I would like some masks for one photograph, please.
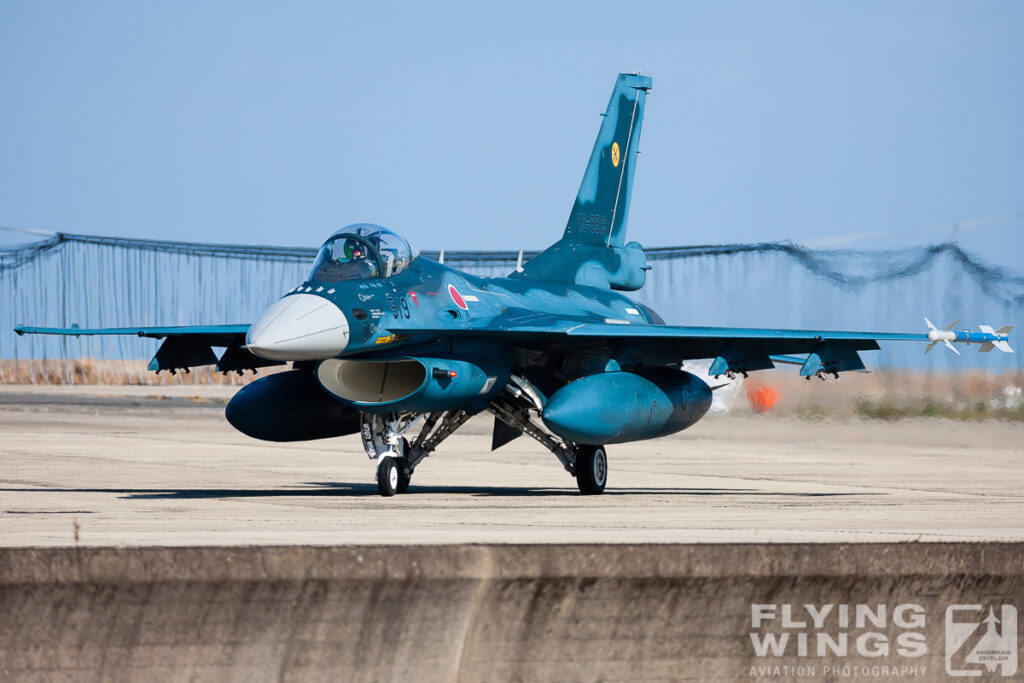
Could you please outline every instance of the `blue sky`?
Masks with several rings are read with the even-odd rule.
[[[167,239],[315,246],[340,225],[367,220],[394,227],[422,249],[541,248],[561,234],[616,73],[639,68],[652,78],[630,219],[630,237],[650,246],[787,239],[867,248],[940,241],[950,234],[936,226],[1024,212],[1024,2],[781,3],[585,2],[415,3],[2,2],[0,18],[0,225]],[[1024,218],[1011,217],[960,233],[966,246],[998,264],[1024,268]]]

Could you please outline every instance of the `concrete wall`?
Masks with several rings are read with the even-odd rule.
[[[1024,544],[863,544],[855,545],[587,545],[343,547],[0,549],[0,679],[318,680],[663,680],[756,679],[773,675],[762,667],[780,667],[782,681],[798,677],[781,667],[802,665],[807,679],[906,679],[914,666],[919,680],[944,680],[944,611],[953,603],[1012,604],[1024,609]],[[849,629],[852,636],[876,630],[893,644],[902,630],[890,616],[895,606],[909,601],[921,605],[926,615],[924,656],[864,657],[851,650],[849,657],[756,657],[749,634],[788,631],[778,618],[756,630],[751,627],[751,603],[786,604],[886,604],[890,610],[883,628]],[[831,674],[825,666],[849,667]]]

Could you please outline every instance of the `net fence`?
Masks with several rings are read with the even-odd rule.
[[[58,233],[39,241],[0,248],[0,381],[126,381],[145,384],[156,379],[137,361],[153,357],[159,342],[135,337],[80,337],[16,336],[15,325],[104,327],[249,323],[285,292],[303,280],[317,249],[176,242]],[[814,250],[785,241],[751,244],[648,248],[649,271],[647,285],[632,297],[658,311],[670,324],[903,331],[924,330],[924,316],[942,326],[961,316],[959,328],[1024,323],[1024,276],[986,264],[953,242],[891,251]],[[1023,367],[1019,354],[981,353],[968,347],[960,358],[942,348],[924,356],[922,344],[889,343],[864,358],[869,366],[921,370],[1017,370]],[[480,276],[505,276],[515,268],[519,252],[447,252],[446,264]],[[426,251],[422,257],[437,259],[439,253]],[[87,373],[82,363],[93,363]]]

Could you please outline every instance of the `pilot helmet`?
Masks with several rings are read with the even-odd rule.
[[[346,240],[343,247],[343,251],[345,260],[362,259],[367,257],[365,246],[359,241],[351,238]]]

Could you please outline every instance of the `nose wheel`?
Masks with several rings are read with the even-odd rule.
[[[411,473],[408,467],[409,444],[407,439],[402,438],[398,452],[392,450],[381,454],[379,458],[376,473],[376,477],[379,493],[383,496],[388,497],[407,492],[411,479]]]
[[[397,493],[405,493],[408,489],[410,484],[412,471],[409,465],[409,455],[411,452],[409,441],[403,437],[401,441],[401,456],[398,461],[398,472]]]
[[[376,476],[379,492],[382,496],[389,497],[393,496],[399,492],[399,469],[396,458],[389,455],[380,456],[376,472]]]
[[[604,446],[595,446],[581,445],[577,447],[575,469],[575,473],[579,490],[584,495],[595,495],[603,493],[607,479],[608,465],[606,452]]]

